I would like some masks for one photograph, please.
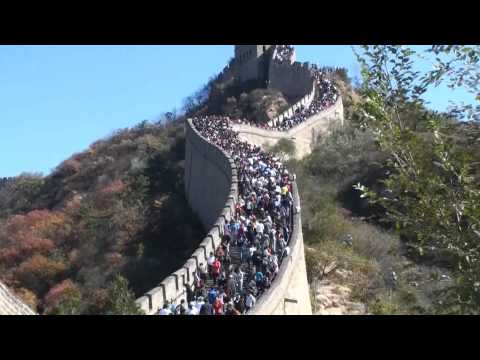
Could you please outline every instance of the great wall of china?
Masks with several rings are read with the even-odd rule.
[[[200,263],[206,263],[208,255],[220,246],[224,232],[224,224],[234,216],[239,189],[237,168],[229,153],[212,143],[195,128],[192,119],[188,119],[185,125],[186,147],[185,170],[185,186],[186,196],[192,209],[197,213],[204,227],[208,232],[198,247],[182,267],[167,277],[155,287],[136,300],[137,305],[148,315],[153,315],[168,302],[178,303],[186,297],[185,286],[192,286],[195,273]],[[302,228],[300,198],[295,181],[292,188],[294,211],[292,222],[292,231],[289,242],[290,253],[280,264],[278,273],[269,289],[257,299],[256,304],[248,314],[255,315],[308,315],[312,313],[306,271]],[[335,103],[286,131],[271,130],[240,123],[235,124],[231,127],[243,140],[258,146],[273,145],[283,138],[292,140],[296,146],[296,156],[300,158],[308,154],[318,135],[327,131],[331,123],[343,125],[343,105],[341,95]],[[316,85],[313,73],[318,68],[307,63],[303,64],[293,61],[273,61],[268,71],[271,86],[291,96],[296,96],[300,99],[286,111],[270,121],[270,127],[292,116],[301,106],[308,107],[316,96]],[[0,314],[35,314],[0,283]],[[234,66],[229,65],[223,70],[221,77],[234,70]],[[276,57],[276,46],[273,46],[272,58]]]
[[[194,274],[200,263],[206,263],[208,255],[221,245],[225,222],[229,222],[234,214],[238,193],[238,175],[234,162],[226,151],[208,141],[194,126],[192,120],[188,119],[186,125],[185,189],[187,198],[191,207],[198,215],[208,232],[197,249],[181,268],[166,278],[156,287],[137,300],[137,304],[148,314],[155,314],[168,300],[177,303],[186,298],[185,286],[192,286]],[[294,206],[297,210],[293,217],[293,230],[289,244],[291,251],[287,259],[282,262],[278,273],[270,288],[259,298],[250,315],[291,315],[298,314],[307,315],[312,313],[306,271],[301,219],[301,207],[297,186],[294,182],[293,190]],[[301,158],[309,153],[316,138],[320,133],[325,133],[332,122],[343,125],[343,104],[340,96],[337,101],[328,108],[315,114],[300,124],[286,131],[269,130],[245,124],[233,124],[232,129],[238,133],[241,139],[258,146],[273,145],[282,138],[290,139],[296,144],[297,157]],[[286,79],[309,75],[310,86],[305,86],[302,98],[286,111],[270,121],[270,125],[292,116],[301,105],[308,107],[315,96],[316,87],[311,72],[317,70],[313,65],[294,62],[290,64],[278,63],[273,73],[281,77],[282,72],[291,73]],[[289,81],[277,80],[275,84],[287,84]],[[230,71],[230,66],[225,68],[222,75]]]

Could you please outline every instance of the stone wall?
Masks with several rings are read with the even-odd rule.
[[[269,83],[268,87],[279,90],[285,95],[290,98],[299,98],[310,92],[312,84],[311,68],[308,63],[295,62],[291,64],[287,62],[271,61],[269,69]]]
[[[209,143],[188,123],[186,127],[185,184],[185,193],[190,206],[199,217],[205,229],[210,229],[218,217],[225,204],[225,200],[229,195],[231,188],[233,162],[224,151],[214,145]]]
[[[329,108],[311,117],[304,122],[287,131],[277,131],[267,130],[248,125],[240,124],[233,125],[234,130],[239,132],[240,138],[256,145],[264,147],[264,145],[272,146],[276,144],[280,139],[285,138],[290,139],[296,144],[296,157],[300,159],[309,154],[319,134],[327,134],[331,124],[338,124],[343,126],[344,117],[342,97],[339,97],[336,103]],[[290,116],[292,111],[290,108],[286,115]]]
[[[236,77],[241,82],[245,82],[251,80],[258,80],[262,82],[268,78],[268,71],[265,71],[265,63],[270,61],[271,55],[274,49],[271,45],[235,45],[235,51]]]
[[[37,315],[35,312],[16,296],[3,284],[0,281],[0,315]]]

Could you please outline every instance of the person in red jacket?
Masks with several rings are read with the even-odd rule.
[[[218,283],[217,282],[217,280],[220,274],[221,268],[221,264],[219,260],[220,259],[216,259],[213,263],[212,268],[212,275],[214,284]]]
[[[222,300],[221,297],[217,297],[214,302],[213,306],[214,310],[214,314],[217,315],[223,315],[223,305],[224,305]]]

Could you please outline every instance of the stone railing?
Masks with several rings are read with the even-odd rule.
[[[312,72],[312,66],[307,62],[302,63],[297,61],[291,63],[287,61],[283,62],[273,60],[270,65],[268,79],[269,77],[269,88],[277,89],[290,98],[297,97],[303,97],[311,91],[311,85],[313,81]]]
[[[316,91],[316,86],[312,81],[312,90],[308,93],[296,103],[290,107],[285,111],[281,114],[268,122],[268,127],[273,127],[277,124],[282,122],[284,118],[285,120],[291,117],[297,110],[303,107],[308,108],[312,102],[315,97]]]

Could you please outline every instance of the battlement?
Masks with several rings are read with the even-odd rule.
[[[240,82],[245,82],[253,80],[257,80],[263,86],[279,90],[288,97],[300,97],[307,93],[308,83],[311,76],[310,71],[314,68],[307,62],[303,63],[296,61],[296,52],[294,46],[284,45],[239,45],[235,47],[235,56],[234,61],[235,65],[234,76]]]
[[[275,45],[235,45],[235,76],[239,82],[245,82],[255,80],[261,84],[266,85],[268,81],[268,68],[271,61],[272,55],[275,49]]]
[[[300,98],[311,92],[312,82],[312,68],[308,62],[303,63],[296,61],[291,64],[286,62],[273,61],[269,68],[269,83],[267,87],[278,90],[288,97],[293,98]]]

